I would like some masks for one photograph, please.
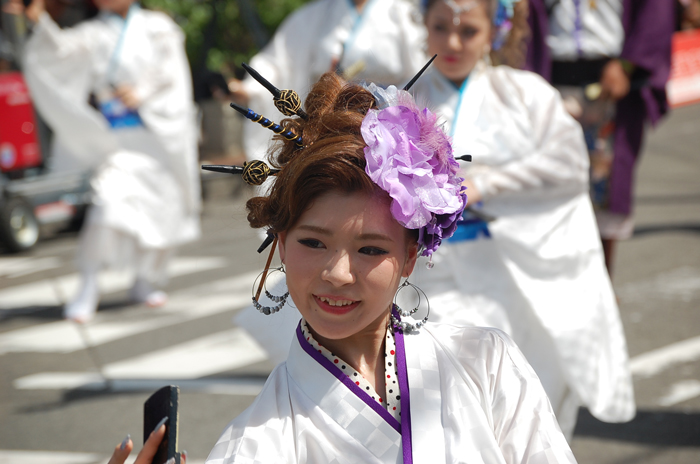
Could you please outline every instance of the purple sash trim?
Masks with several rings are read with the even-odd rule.
[[[399,387],[401,395],[400,401],[401,403],[401,422],[402,438],[403,464],[412,464],[412,437],[411,424],[410,395],[407,371],[405,347],[403,332],[399,329],[395,327],[394,332],[396,347],[396,363]],[[396,319],[400,321],[400,315],[395,306],[392,311]]]
[[[301,328],[301,321],[297,328],[296,334],[301,347],[315,360],[355,394],[360,399],[377,413],[391,426],[401,435],[401,424],[382,406],[358,386],[334,364],[320,353],[314,349],[310,343],[304,337]],[[399,374],[399,384],[401,387],[401,374]],[[403,407],[403,396],[402,398],[402,409]],[[403,461],[409,463],[412,461]]]

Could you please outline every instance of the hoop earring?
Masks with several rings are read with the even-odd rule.
[[[484,48],[484,53],[483,51],[482,59],[485,63],[487,65],[492,65],[492,63],[490,55],[491,50],[491,46],[487,44]]]
[[[411,283],[406,279],[402,285],[400,285],[395,294],[393,302],[395,308],[400,316],[406,318],[411,316],[417,312],[421,304],[422,299],[425,299],[427,306],[427,312],[424,318],[414,323],[403,321],[396,317],[392,311],[391,318],[392,325],[399,328],[403,331],[409,332],[418,330],[427,323],[430,313],[430,305],[428,297],[421,288]],[[413,309],[406,311],[402,310],[397,303],[397,299],[400,291],[408,287],[412,288],[417,295],[418,301]]]
[[[280,310],[285,304],[289,296],[289,291],[280,296],[274,295],[269,292],[266,287],[266,281],[269,276],[275,272],[280,272],[284,274],[285,272],[283,265],[278,268],[266,269],[265,271],[261,272],[255,280],[253,286],[253,290],[254,290],[259,279],[265,279],[260,282],[259,290],[261,286],[264,290],[265,296],[270,300],[278,304],[275,306],[263,306],[259,301],[259,294],[252,297],[254,307],[260,312],[266,315],[274,314]]]

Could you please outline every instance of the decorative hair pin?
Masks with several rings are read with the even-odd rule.
[[[237,175],[241,175],[244,181],[250,185],[261,185],[268,177],[278,174],[280,170],[270,168],[264,161],[258,160],[253,160],[248,162],[244,162],[244,166],[226,165],[201,165],[201,169],[210,171]],[[454,158],[458,160],[472,162],[472,156],[467,154]],[[271,241],[270,235],[268,237],[269,240],[262,249],[258,250],[259,253],[267,247]]]
[[[435,54],[413,78],[407,83],[403,89],[404,91],[408,91],[415,83],[427,69],[436,58],[438,54]]]
[[[253,161],[245,162],[243,166],[213,165],[203,165],[200,167],[204,170],[232,174],[240,174],[243,180],[250,185],[261,185],[269,176],[279,174],[279,169],[271,169],[264,161],[256,160],[251,160]]]
[[[296,115],[307,121],[308,119],[308,115],[301,107],[301,99],[298,93],[293,90],[280,90],[276,87],[251,67],[245,63],[242,63],[242,67],[257,81],[267,89],[273,96],[273,100],[276,107],[280,112],[286,116],[291,116]]]
[[[250,120],[258,123],[264,127],[269,129],[274,132],[281,135],[288,140],[293,141],[300,149],[303,145],[302,137],[276,123],[261,115],[256,113],[250,109],[241,106],[231,102],[230,106]]]

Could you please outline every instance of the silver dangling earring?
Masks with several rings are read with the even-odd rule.
[[[421,288],[411,283],[406,279],[402,285],[400,285],[395,294],[393,302],[396,309],[402,318],[408,318],[417,312],[421,304],[421,302],[424,298],[427,305],[427,312],[424,318],[414,323],[403,321],[395,317],[392,311],[391,322],[393,326],[399,328],[403,331],[410,332],[418,330],[427,323],[430,313],[430,305],[428,297]],[[409,287],[414,290],[417,296],[417,302],[414,308],[408,311],[405,311],[400,308],[397,303],[397,299],[400,291]]]
[[[490,56],[491,48],[491,46],[487,44],[484,48],[484,52],[482,58],[486,65],[489,66],[492,64]]]
[[[255,291],[255,283],[260,279],[264,279],[259,283],[257,295],[252,296],[253,306],[260,312],[266,315],[274,314],[280,310],[285,304],[289,296],[289,291],[280,296],[273,295],[266,289],[266,281],[270,274],[277,272],[286,273],[282,264],[279,268],[267,269],[260,274],[255,280],[253,287],[253,291]],[[270,300],[278,304],[275,306],[264,306],[259,303],[260,287],[264,288],[265,296]]]

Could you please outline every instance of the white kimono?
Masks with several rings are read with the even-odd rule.
[[[588,158],[580,127],[564,110],[558,92],[535,74],[503,66],[495,67],[479,64],[460,90],[434,69],[419,80],[414,89],[416,96],[444,118],[446,131],[454,137],[454,155],[472,154],[473,163],[463,163],[465,177],[471,179],[484,198],[482,211],[497,218],[487,225],[491,237],[444,243],[433,257],[434,269],[418,266],[411,280],[426,292],[434,308],[431,321],[500,328],[511,336],[540,377],[565,433],[571,435],[581,401],[595,417],[608,422],[629,421],[636,413],[626,343],[613,290],[606,270],[588,190]]]
[[[206,464],[257,463],[444,463],[448,462],[489,463],[574,463],[575,459],[558,426],[545,394],[536,376],[512,341],[502,332],[491,329],[433,325],[419,333],[404,336],[396,333],[397,361],[401,400],[401,423],[372,400],[332,363],[312,348],[298,328],[286,362],[276,367],[253,404],[227,426],[208,457]]]
[[[85,244],[93,254],[117,253],[120,246],[114,239],[126,239],[135,243],[137,249],[165,250],[200,237],[199,220],[200,201],[195,119],[190,73],[184,50],[184,37],[178,26],[163,13],[145,10],[134,5],[127,21],[113,14],[103,13],[70,29],[60,29],[47,14],[42,14],[25,49],[25,74],[35,105],[54,132],[55,151],[51,161],[51,170],[97,169],[92,181],[94,206],[88,214],[86,229],[92,231]],[[144,124],[136,127],[112,129],[103,115],[88,104],[89,93],[99,94],[110,88],[110,84],[127,84],[132,86],[142,103],[137,112]],[[120,257],[93,256],[85,258],[104,260]],[[128,24],[123,35],[124,22]]]
[[[423,49],[425,35],[420,16],[410,0],[369,0],[359,15],[351,0],[315,0],[291,14],[281,25],[268,45],[250,61],[250,65],[279,89],[296,89],[303,101],[312,86],[324,72],[332,71],[333,62],[343,57],[338,66],[347,71],[354,66],[361,66],[362,70],[352,79],[358,81],[370,81],[382,86],[395,85],[407,82],[426,62]],[[250,97],[249,108],[277,122],[284,117],[273,105],[272,95],[255,80],[247,76],[243,83]],[[244,126],[244,146],[248,159],[264,159],[272,133],[255,124],[249,123]]]

